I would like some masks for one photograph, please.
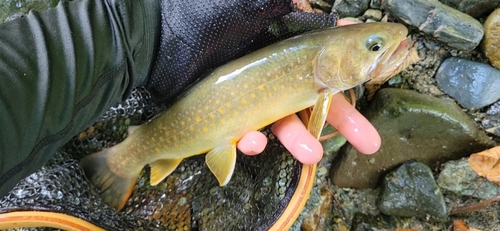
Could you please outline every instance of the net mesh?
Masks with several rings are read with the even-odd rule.
[[[234,174],[230,183],[224,187],[219,187],[217,181],[205,164],[203,155],[185,159],[175,171],[157,186],[149,186],[149,170],[147,166],[142,172],[132,194],[123,210],[118,212],[104,203],[100,197],[98,191],[86,178],[78,162],[80,158],[116,144],[126,138],[128,126],[142,124],[158,114],[163,108],[152,103],[150,94],[143,88],[136,88],[127,100],[113,107],[107,112],[93,125],[76,136],[55,154],[53,158],[41,169],[23,180],[6,196],[0,200],[0,214],[16,211],[51,211],[63,213],[78,217],[95,224],[107,230],[267,230],[282,213],[295,189],[301,167],[273,136],[267,129],[262,130],[270,138],[264,154],[252,157],[245,156],[239,153]],[[54,230],[49,228],[27,228],[23,230]]]

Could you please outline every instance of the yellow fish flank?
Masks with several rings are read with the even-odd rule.
[[[308,107],[315,106],[307,129],[318,138],[326,116],[332,95],[340,91],[354,87],[378,76],[387,75],[388,70],[394,71],[394,65],[408,65],[417,60],[402,62],[415,53],[407,38],[407,28],[400,24],[388,23],[367,23],[327,29],[297,36],[262,49],[227,64],[215,70],[193,87],[170,108],[146,124],[130,129],[129,135],[122,143],[86,157],[80,162],[92,183],[98,187],[105,202],[119,210],[124,206],[143,167],[149,163],[151,170],[151,185],[156,185],[171,173],[184,158],[206,153],[206,163],[221,185],[227,184],[232,175],[236,159],[236,144],[244,134],[261,128],[290,114],[295,113]]]

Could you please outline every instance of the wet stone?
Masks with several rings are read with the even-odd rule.
[[[300,230],[304,231],[327,230],[332,225],[327,223],[327,219],[324,218],[323,215],[329,213],[332,209],[333,201],[332,196],[330,192],[326,190],[322,190],[319,200],[319,205],[307,214],[304,218],[301,225]]]
[[[380,3],[384,0],[371,0],[370,3],[370,8],[376,9],[380,9],[381,8],[381,4],[383,3]]]
[[[382,17],[382,12],[379,10],[370,9],[366,10],[363,16],[368,19],[372,19],[376,21],[380,21]]]
[[[483,36],[483,27],[479,22],[470,16],[435,0],[417,0],[411,1],[391,0],[387,0],[383,2],[382,8],[388,10],[392,15],[408,24],[416,27],[427,34],[431,35],[440,41],[453,48],[463,51],[471,51],[479,44]]]
[[[447,218],[447,210],[444,198],[434,179],[431,169],[423,163],[414,161],[403,164],[394,171],[384,177],[382,191],[378,205],[379,210],[386,215],[425,218],[429,217],[440,220]]]
[[[379,230],[381,229],[386,230],[392,230],[396,228],[396,223],[391,219],[385,216],[373,216],[360,213],[356,213],[353,219],[352,225],[350,230],[353,231]]]
[[[452,97],[462,106],[469,109],[478,109],[493,103],[500,99],[500,70],[486,64],[456,57],[452,57],[447,59],[442,63],[437,71],[436,76],[438,87],[443,91]]]
[[[336,0],[333,6],[332,11],[336,11],[338,13],[341,18],[348,17],[355,17],[360,15],[366,10],[367,10],[370,3],[370,0]]]
[[[386,231],[412,231],[429,230],[425,228],[425,221],[421,219],[416,218],[394,217],[387,216],[383,214],[367,214],[359,212],[354,215],[351,226],[350,231],[368,231],[366,230],[375,231],[383,230]],[[431,230],[437,230],[435,227]]]
[[[500,9],[497,9],[490,14],[484,24],[484,37],[482,45],[482,49],[490,61],[493,66],[500,68]]]
[[[439,0],[443,3],[461,11],[473,17],[477,18],[485,15],[489,13],[494,9],[500,4],[500,0]]]
[[[360,153],[348,144],[338,152],[339,158],[334,160],[330,175],[332,182],[340,188],[372,188],[377,186],[380,176],[392,170],[405,161],[415,159],[434,167],[437,161],[443,163],[449,160],[457,159],[494,146],[493,142],[477,127],[476,123],[465,114],[460,107],[450,100],[442,99],[420,94],[414,91],[399,89],[386,88],[379,91],[375,96],[373,100],[363,113],[381,135],[382,143],[380,150],[372,155],[365,155]]]
[[[325,140],[321,142],[321,143],[323,147],[323,152],[325,157],[330,155],[333,153],[338,151],[347,141],[343,135],[339,134],[331,138]],[[334,132],[335,130],[332,126],[328,126],[322,131],[322,135],[327,135]]]
[[[459,196],[471,196],[482,199],[488,199],[500,193],[500,186],[497,185],[477,175],[471,168],[466,158],[454,161],[450,161],[444,164],[439,176],[437,180],[438,185],[443,189],[447,191],[451,192]]]

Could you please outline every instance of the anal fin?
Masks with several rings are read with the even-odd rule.
[[[173,172],[181,162],[184,158],[181,158],[177,159],[163,159],[157,160],[149,164],[151,168],[150,184],[154,186],[161,182],[165,178]]]
[[[326,120],[331,103],[333,94],[331,91],[325,89],[320,92],[317,100],[314,106],[307,126],[308,130],[312,135],[318,139],[320,136]]]
[[[234,171],[236,160],[236,144],[232,143],[229,144],[221,145],[215,148],[206,154],[205,161],[208,167],[215,176],[219,182],[220,186],[225,186],[230,180]]]

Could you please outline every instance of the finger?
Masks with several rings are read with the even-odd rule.
[[[334,127],[360,152],[366,154],[374,154],[380,147],[381,139],[378,133],[368,120],[355,109],[352,105],[347,102],[342,94],[335,94],[333,97],[329,113],[327,119],[328,122]]]
[[[297,116],[294,114],[284,118],[273,124],[272,130],[275,135],[281,142],[290,153],[299,161],[304,164],[313,164],[317,163],[321,160],[323,153],[323,149],[319,141],[314,137],[308,131]]]
[[[248,133],[238,142],[237,147],[241,152],[247,155],[255,155],[260,153],[263,152],[266,146],[267,142],[267,137],[263,134],[257,131],[253,131]]]
[[[356,24],[358,23],[353,21],[342,19],[338,19],[337,24],[337,26],[342,26],[347,25]]]

